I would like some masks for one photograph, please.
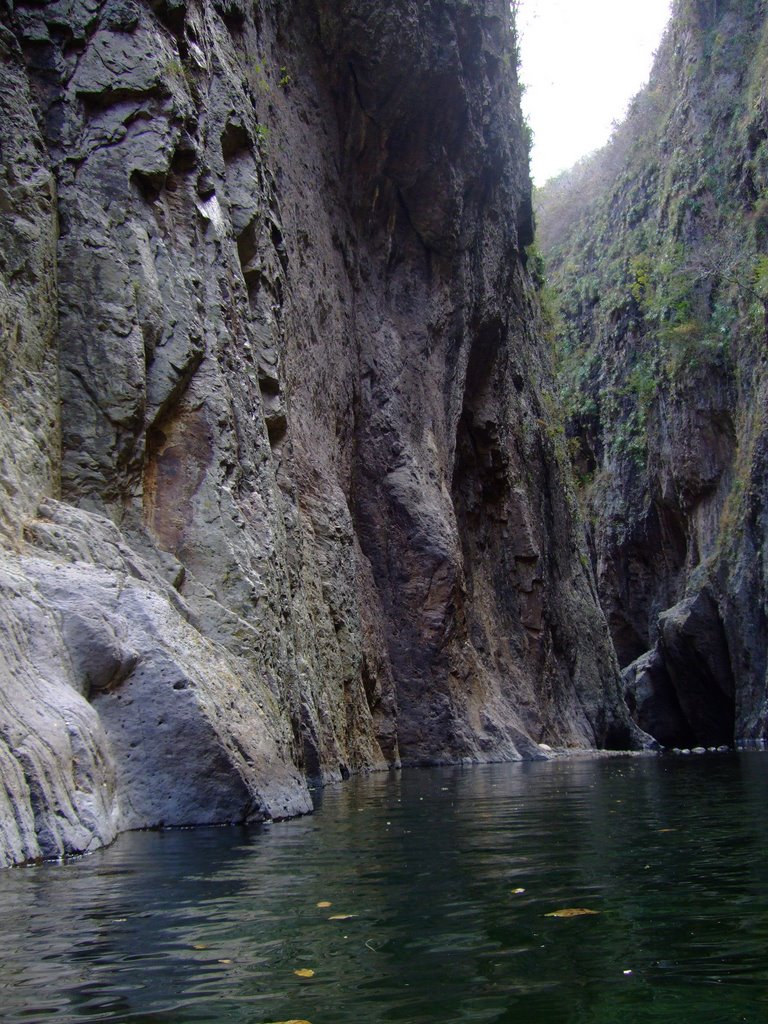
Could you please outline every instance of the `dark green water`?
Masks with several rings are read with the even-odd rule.
[[[412,771],[353,781],[325,792],[315,817],[254,830],[222,829],[124,835],[113,848],[76,863],[0,872],[0,1021],[57,1021],[199,1022],[253,1024],[300,1019],[316,1024],[470,1022],[477,1024],[716,1024],[768,1021],[768,757],[758,754],[656,759],[620,759]],[[568,919],[545,917],[552,910],[587,907],[599,914]],[[293,974],[302,967],[316,971],[310,979]],[[346,920],[327,920],[334,913],[356,915]]]

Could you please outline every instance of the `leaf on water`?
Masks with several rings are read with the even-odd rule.
[[[328,901],[320,901],[315,905],[319,908],[329,908],[332,906],[332,902]]]
[[[196,950],[204,950],[208,948],[206,944],[194,944],[192,948]]]
[[[660,833],[666,833],[678,831],[674,828],[663,828],[658,830],[656,830]]]
[[[527,891],[523,888],[519,888],[512,889],[512,894],[518,895],[523,894]]]
[[[351,919],[357,915],[349,914],[336,914],[329,916],[328,920],[335,921],[343,921]]]
[[[294,970],[294,974],[299,977],[304,978],[310,978],[314,976],[316,972],[312,969],[304,968]]]
[[[229,959],[218,959],[217,963],[224,964],[231,964],[233,960]]]
[[[583,908],[566,908],[544,914],[545,917],[568,918],[591,915],[597,915],[601,912]]]

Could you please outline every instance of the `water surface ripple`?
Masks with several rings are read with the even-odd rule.
[[[322,792],[314,817],[255,829],[211,829],[126,834],[110,849],[72,863],[0,872],[0,1020],[13,1023],[119,1021],[146,1024],[259,1024],[295,1019],[320,1024],[468,1022],[475,1024],[766,1024],[768,1020],[768,822],[768,758],[752,753],[685,758],[587,760],[410,771],[358,779]],[[599,913],[567,919],[544,916],[564,908],[586,908]]]

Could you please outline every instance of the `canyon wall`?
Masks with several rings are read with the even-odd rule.
[[[550,325],[557,340],[564,419],[590,532],[599,591],[624,673],[627,697],[641,726],[666,745],[762,743],[768,735],[766,676],[768,569],[766,558],[766,347],[768,327],[768,26],[765,4],[756,0],[677,0],[649,84],[635,99],[608,147],[543,188],[539,204],[540,242],[563,307],[550,301]]]
[[[597,598],[561,434],[555,425],[549,360],[524,253],[532,238],[531,200],[509,5],[501,0],[373,3],[362,0],[62,0],[44,5],[4,0],[1,7],[0,353],[0,864],[91,850],[127,828],[280,818],[311,810],[308,784],[393,765],[542,757],[540,743],[580,747],[640,742],[621,696],[618,667]]]

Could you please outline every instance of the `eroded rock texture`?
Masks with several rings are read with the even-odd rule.
[[[766,385],[768,153],[767,21],[763,5],[752,0],[678,0],[649,85],[633,102],[628,117],[606,149],[550,185],[543,193],[540,219],[542,244],[564,298],[565,327],[561,355],[564,404],[592,535],[598,586],[638,723],[666,744],[680,746],[765,741],[768,736],[766,517]]]
[[[413,762],[539,756],[538,741],[579,746],[633,741],[613,654],[577,523],[561,437],[551,426],[547,362],[523,255],[533,230],[509,6],[500,0],[292,2],[64,1],[6,5],[3,34],[3,175],[2,318],[4,337],[2,400],[3,621],[0,732],[5,790],[2,853],[5,862],[92,848],[126,827],[286,816],[310,809],[306,780]]]

